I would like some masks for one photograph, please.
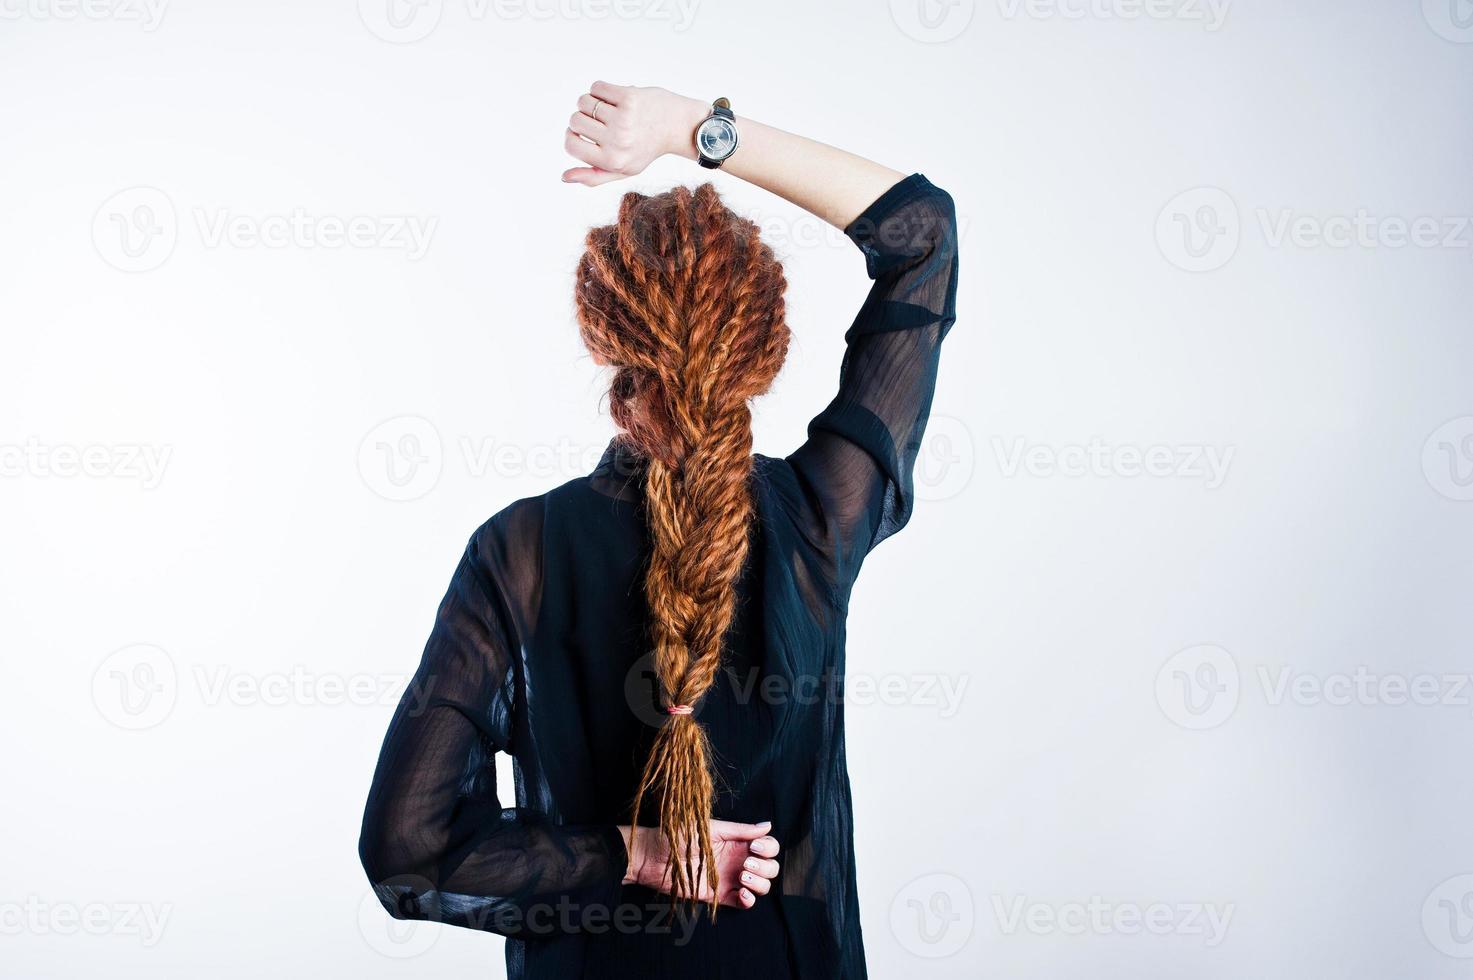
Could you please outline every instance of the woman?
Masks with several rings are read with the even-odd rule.
[[[906,524],[912,509],[912,470],[928,414],[941,342],[953,322],[957,263],[952,200],[920,175],[906,176],[856,156],[658,88],[596,84],[580,98],[566,135],[566,151],[583,163],[562,178],[588,187],[637,174],[661,154],[681,155],[763,187],[845,231],[863,253],[873,285],[849,331],[837,396],[810,424],[807,441],[786,459],[752,456],[749,401],[769,387],[787,351],[782,269],[752,223],[725,209],[712,186],[624,196],[616,223],[591,230],[575,279],[580,333],[596,361],[612,369],[611,412],[620,429],[594,473],[504,509],[474,533],[454,575],[416,675],[388,730],[364,817],[359,853],[388,912],[505,934],[509,978],[864,978],[840,692],[849,591],[870,549]],[[496,752],[514,757],[518,805],[503,809],[493,777]]]

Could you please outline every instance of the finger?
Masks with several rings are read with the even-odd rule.
[[[775,878],[779,870],[779,861],[752,856],[747,858],[744,862],[744,869],[767,879]]]
[[[623,175],[597,168],[583,167],[569,169],[562,174],[562,181],[569,183],[574,183],[592,187],[620,179]]]
[[[571,115],[569,122],[569,128],[576,133],[596,143],[603,143],[602,137],[607,133],[607,128],[603,123],[581,112],[576,112]]]
[[[739,900],[742,907],[750,909],[756,903],[756,897],[751,891],[746,888],[742,888],[739,892]]]
[[[759,895],[767,895],[772,881],[751,872],[743,872],[740,879],[744,889]]]
[[[780,845],[776,838],[769,836],[763,836],[751,842],[749,846],[751,853],[764,857],[776,857],[780,851]]]
[[[590,94],[584,94],[576,101],[579,111],[601,122],[609,122],[618,117],[619,109],[614,104],[604,101]]]
[[[571,129],[566,129],[564,145],[566,152],[583,163],[602,169],[611,169],[606,166],[607,160],[607,152],[595,143],[585,140]]]
[[[748,824],[714,819],[711,823],[712,831],[722,837],[731,840],[750,841],[767,834],[771,827],[771,821],[766,821],[756,824]]]
[[[589,88],[590,94],[604,101],[616,106],[624,100],[629,90],[628,87],[615,85],[602,81],[595,81]]]

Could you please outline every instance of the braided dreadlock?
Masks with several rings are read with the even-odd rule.
[[[645,582],[657,678],[668,714],[657,734],[634,800],[633,833],[646,795],[654,800],[669,856],[666,871],[674,897],[695,900],[704,876],[714,914],[718,882],[709,829],[714,791],[708,737],[692,711],[716,679],[725,635],[735,614],[735,585],[748,552],[748,535],[753,518],[750,399],[767,390],[784,361],[790,336],[783,313],[785,281],[780,263],[760,238],[757,226],[727,209],[710,183],[691,190],[681,186],[653,197],[631,192],[622,197],[617,223],[591,229],[577,270],[575,299],[582,338],[597,362],[614,368],[609,404],[622,441],[645,459],[646,515],[652,546]]]

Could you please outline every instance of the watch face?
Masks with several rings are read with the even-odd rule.
[[[732,121],[718,116],[712,116],[703,121],[696,133],[697,147],[702,156],[714,160],[725,160],[737,147],[737,131]]]

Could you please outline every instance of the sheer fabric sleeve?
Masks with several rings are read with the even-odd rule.
[[[382,748],[362,823],[360,858],[378,897],[393,917],[437,921],[523,938],[573,932],[612,909],[628,862],[622,836],[615,826],[562,827],[538,812],[501,806],[496,793],[495,753],[505,748],[516,691],[508,613],[472,539],[454,574],[418,668],[395,713]]]
[[[873,286],[847,333],[837,396],[809,425],[807,441],[787,459],[802,482],[827,534],[837,538],[840,562],[850,578],[870,549],[906,524],[913,508],[913,471],[930,409],[942,342],[954,322],[958,262],[955,212],[951,197],[918,173],[898,181],[844,230],[864,256]]]

